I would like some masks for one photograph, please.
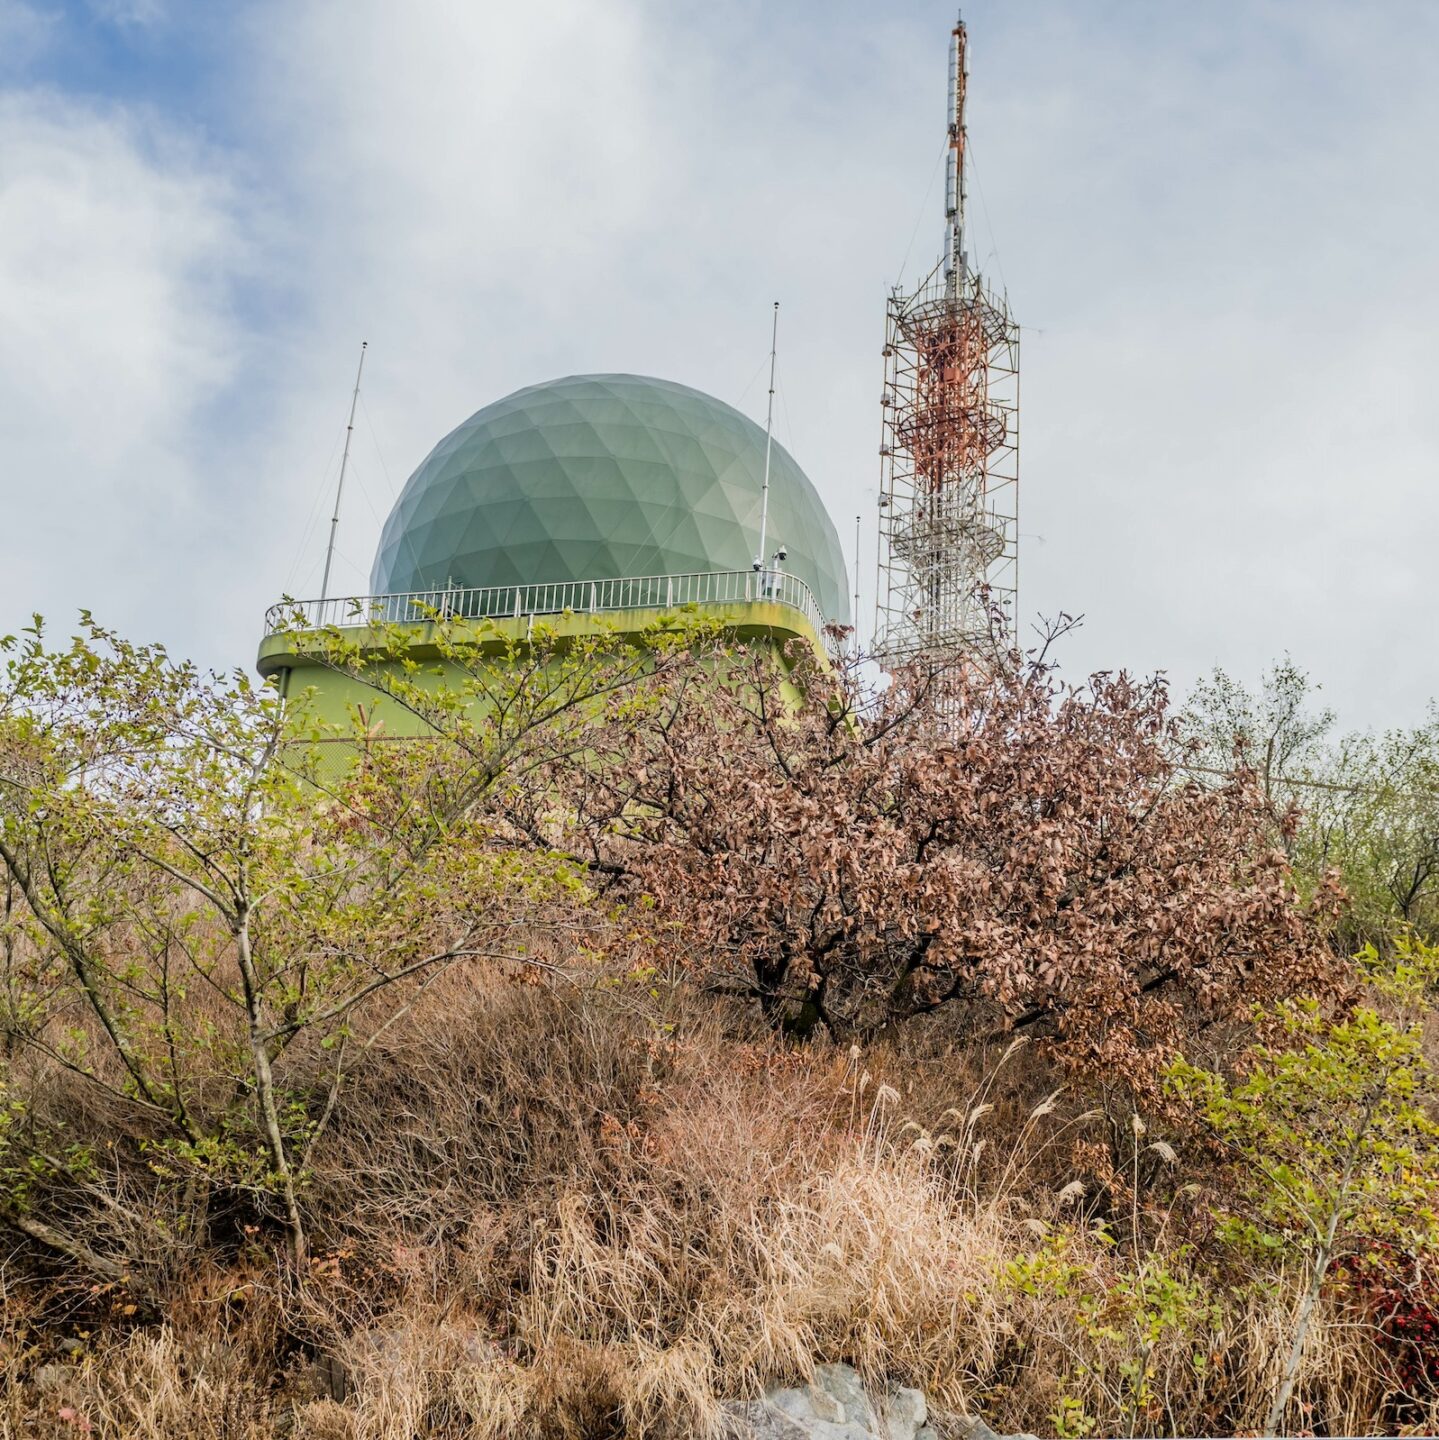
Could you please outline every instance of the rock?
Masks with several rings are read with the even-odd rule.
[[[845,1407],[817,1384],[800,1389],[784,1389],[767,1392],[766,1402],[801,1425],[825,1424],[844,1424],[846,1419]]]
[[[1013,1435],[1001,1435],[995,1431],[980,1417],[951,1415],[946,1430],[958,1440],[1037,1440],[1034,1436],[1026,1432]],[[916,1440],[921,1440],[921,1436],[916,1436]]]
[[[913,1390],[898,1390],[886,1398],[880,1419],[856,1370],[845,1364],[824,1364],[816,1367],[812,1383],[802,1387],[771,1387],[760,1401],[733,1403],[725,1407],[732,1434],[758,1440],[914,1440],[927,1412],[923,1396]]]
[[[859,1374],[850,1366],[842,1364],[821,1364],[815,1368],[815,1384],[840,1406],[846,1421],[873,1428],[874,1413]]]
[[[1000,1436],[979,1417],[956,1416],[952,1428],[954,1433],[962,1440],[1003,1440]]]
[[[916,1389],[900,1387],[889,1396],[883,1407],[881,1431],[884,1440],[919,1440],[928,1416],[928,1408],[923,1394]]]
[[[734,1440],[807,1440],[809,1433],[805,1426],[765,1400],[743,1402],[731,1401],[722,1406],[725,1416],[724,1432]]]
[[[810,1440],[876,1440],[873,1411],[859,1375],[848,1365],[824,1364],[816,1367],[813,1382],[804,1388],[773,1388],[766,1393],[765,1403],[795,1423]]]
[[[924,1395],[916,1389],[898,1386],[873,1404],[857,1371],[845,1364],[823,1364],[816,1367],[812,1383],[798,1387],[770,1387],[761,1400],[727,1402],[725,1428],[730,1440],[938,1440]],[[969,1440],[1004,1440],[978,1417],[946,1416],[945,1432]],[[1034,1440],[1027,1435],[1014,1440]]]
[[[32,1381],[36,1388],[43,1392],[62,1390],[76,1379],[79,1373],[75,1366],[55,1363],[48,1363],[38,1367],[32,1374]]]

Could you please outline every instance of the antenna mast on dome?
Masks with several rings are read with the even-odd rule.
[[[863,514],[856,516],[856,541],[854,553],[854,567],[853,612],[852,616],[854,649],[858,654],[860,647],[861,555]]]
[[[367,342],[363,340],[352,398],[337,487],[335,503],[331,521],[320,595],[321,602],[327,598],[330,576],[335,549],[340,510],[351,444]]]
[[[989,288],[967,254],[965,233],[968,55],[967,30],[961,17],[952,29],[949,55],[947,135],[951,157],[946,179],[943,255],[929,276],[908,294],[893,288],[887,302],[881,467],[875,654],[892,664],[924,657],[938,661],[986,651],[994,639],[1005,645],[1013,633],[1018,574],[1018,328],[1004,295]],[[1001,635],[994,635],[993,613],[1002,616]]]
[[[768,564],[766,553],[767,517],[772,446],[773,408],[775,392],[775,383],[779,302],[775,301],[773,307],[772,337],[766,429],[766,438],[761,501],[761,508],[758,551],[754,560],[753,567],[756,572],[764,570]]]

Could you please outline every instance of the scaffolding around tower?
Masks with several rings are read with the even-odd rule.
[[[946,189],[946,228],[942,259],[914,291],[893,290],[887,300],[875,651],[893,664],[925,656],[940,660],[978,653],[1012,637],[1018,585],[1018,437],[1019,329],[1006,303],[969,264],[964,233],[967,63],[963,21],[951,33],[949,167]]]

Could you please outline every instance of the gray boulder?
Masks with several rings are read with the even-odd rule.
[[[731,1440],[936,1440],[924,1395],[916,1389],[897,1387],[872,1401],[857,1371],[845,1364],[823,1364],[815,1368],[813,1383],[799,1387],[770,1387],[761,1400],[729,1403],[725,1406]],[[982,1421],[960,1421],[973,1427],[966,1440],[998,1440]]]

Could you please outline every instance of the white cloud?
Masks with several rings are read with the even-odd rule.
[[[1056,46],[1021,47],[1036,34],[1011,34],[998,58],[1005,74],[1025,77],[998,97],[1000,166],[990,143],[985,176],[991,210],[1002,215],[1022,316],[1038,330],[1027,341],[1025,530],[1046,535],[1024,557],[1031,604],[1086,611],[1089,624],[1069,649],[1076,668],[1107,663],[1169,669],[1181,687],[1215,662],[1252,677],[1285,649],[1313,671],[1348,722],[1382,724],[1417,718],[1439,685],[1420,659],[1439,640],[1429,576],[1432,535],[1439,533],[1439,429],[1430,400],[1439,372],[1429,338],[1439,326],[1439,279],[1428,229],[1439,212],[1439,188],[1425,151],[1439,114],[1423,58],[1439,39],[1439,17],[1427,7],[1392,4],[1356,30],[1341,4],[1267,5],[1175,11],[1151,33],[1075,27]]]
[[[79,606],[101,604],[154,632],[175,636],[178,605],[165,598],[167,572],[180,587],[195,557],[184,542],[194,515],[209,505],[199,418],[233,375],[237,334],[226,293],[238,249],[231,195],[207,158],[175,147],[151,127],[52,96],[14,94],[0,99],[0,430],[11,522],[0,528],[0,561],[5,600],[0,624],[13,625],[18,610],[41,607],[65,623]]]
[[[882,306],[883,253],[894,244],[884,217],[853,183],[853,170],[876,171],[888,138],[871,123],[878,101],[832,96],[817,105],[787,66],[800,51],[770,53],[758,14],[738,26],[682,24],[667,8],[614,0],[530,9],[442,6],[405,10],[373,3],[268,8],[257,17],[255,73],[266,78],[254,110],[265,117],[296,209],[307,218],[293,255],[308,303],[303,357],[297,354],[289,434],[275,455],[273,509],[302,526],[316,480],[307,469],[282,470],[281,453],[321,453],[338,417],[357,341],[371,340],[366,389],[397,483],[442,434],[488,400],[549,375],[607,369],[659,373],[706,388],[763,416],[761,388],[743,389],[768,348],[769,301],[782,296],[780,437],[804,451],[818,479],[828,467],[842,518],[853,478],[872,484],[873,435],[866,416],[861,452],[830,466],[823,440],[833,414],[853,415],[877,391],[874,310]],[[363,588],[377,527],[358,501],[345,519],[343,583]],[[382,476],[371,475],[377,511],[389,503]],[[863,303],[843,308],[831,303],[841,284]],[[271,582],[301,584],[286,571]]]
[[[91,605],[220,663],[249,658],[265,603],[317,584],[325,515],[359,340],[371,342],[338,582],[359,590],[394,487],[442,434],[486,401],[544,377],[598,368],[652,372],[700,386],[761,417],[770,300],[781,298],[779,432],[825,493],[848,551],[855,511],[865,513],[864,589],[870,594],[883,296],[912,242],[908,276],[927,266],[938,242],[939,194],[923,198],[942,139],[944,45],[953,7],[807,6],[678,7],[651,0],[557,0],[541,7],[347,0],[256,0],[216,88],[243,154],[184,152],[132,119],[30,97],[0,111],[0,464],[44,477],[30,501],[44,543],[0,539],[6,601]],[[1425,60],[1439,41],[1439,13],[1417,0],[1374,6],[1357,29],[1345,0],[1227,0],[1188,10],[1131,0],[1081,12],[1063,0],[973,0],[976,252],[1009,283],[1026,332],[1022,531],[1026,607],[1087,611],[1089,624],[1066,650],[1071,665],[1167,666],[1182,683],[1217,660],[1252,676],[1285,649],[1327,681],[1328,698],[1354,723],[1417,717],[1434,688],[1430,554],[1436,511],[1439,278],[1429,239],[1439,218],[1439,187],[1423,145],[1439,124]],[[235,276],[244,276],[245,324],[228,307]]]

